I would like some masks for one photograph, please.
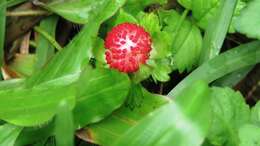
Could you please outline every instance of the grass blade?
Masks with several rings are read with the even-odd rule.
[[[22,129],[22,127],[18,127],[10,124],[7,124],[0,126],[0,145],[3,146],[13,146],[15,142],[16,139],[20,133]]]
[[[233,87],[239,83],[253,68],[255,66],[250,66],[243,68],[236,71],[221,78],[217,80],[212,84],[215,86],[220,86],[224,87],[226,86]]]
[[[201,64],[208,60],[213,58],[219,54],[223,43],[230,25],[234,11],[236,6],[237,0],[223,0],[218,13],[216,13],[216,15],[211,21],[208,26],[206,30],[205,36],[203,41],[201,58],[200,59],[200,64]]]
[[[36,54],[37,60],[35,64],[35,70],[37,70],[41,69],[50,57],[54,55],[55,51],[55,50],[51,43],[40,33],[39,36],[37,44]],[[58,17],[54,15],[49,17],[41,21],[40,25],[39,29],[40,28],[50,35],[53,38],[55,38],[55,34]]]
[[[72,111],[71,111],[68,103],[66,102],[68,101],[61,101],[61,102],[58,108],[58,112],[56,117],[55,120],[55,131],[57,146],[73,146],[74,140],[74,131],[73,118]]]
[[[242,45],[236,48],[230,50],[208,61],[203,64],[178,84],[175,88],[171,90],[168,96],[172,97],[176,97],[177,96],[189,85],[198,80],[203,80],[207,82],[207,83],[211,83],[213,81],[239,69],[243,68],[247,66],[253,65],[260,62],[260,41],[257,41]]]

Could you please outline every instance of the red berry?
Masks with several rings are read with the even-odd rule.
[[[131,73],[136,72],[139,68],[141,64],[145,64],[148,58],[149,58],[149,54],[151,50],[151,42],[152,44],[151,38],[149,33],[144,30],[144,28],[136,24],[128,23],[122,23],[112,28],[112,29],[108,34],[105,40],[106,56],[106,60],[110,67],[119,70],[120,72]]]

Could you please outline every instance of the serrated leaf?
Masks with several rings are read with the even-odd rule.
[[[178,0],[179,3],[186,8],[192,10],[192,15],[195,19],[196,22],[201,28],[206,29],[208,25],[208,24],[212,19],[212,18],[216,16],[218,12],[218,8],[220,7],[221,0]],[[245,8],[246,2],[239,0],[236,6],[236,7],[233,18],[232,23],[229,30],[230,32],[234,32],[235,31],[233,27],[233,22],[239,14],[242,8],[243,10],[244,6]]]
[[[161,29],[161,27],[158,16],[153,13],[147,13],[141,12],[137,15],[138,21],[139,19],[139,24],[144,27],[146,31],[150,33],[151,36],[155,36],[155,33],[160,31]]]
[[[238,140],[238,131],[241,126],[248,123],[250,120],[250,110],[243,97],[239,92],[236,92],[229,88],[220,88],[214,87],[212,90],[212,99],[211,103],[212,109],[212,124],[207,138],[208,138],[211,143],[215,145],[222,145],[226,144],[228,145],[237,146],[239,145]]]
[[[255,125],[260,127],[260,103],[258,100],[258,103],[252,108],[251,113],[251,120],[254,125],[255,123]]]
[[[260,0],[253,0],[249,2],[247,7],[244,9],[242,11],[238,18],[235,21],[235,28],[241,33],[245,34],[249,37],[251,38],[255,38],[260,39],[260,29],[259,25],[260,21],[260,16],[258,15],[260,12],[259,8],[260,6]]]
[[[108,115],[113,111],[121,106],[125,100],[130,86],[130,82],[128,76],[113,70],[101,68],[92,69],[90,66],[82,74],[77,85],[77,96],[76,100],[77,104],[74,110],[75,127],[80,128],[90,123],[99,121]]]
[[[173,61],[176,66],[180,72],[182,72],[186,70],[190,70],[195,66],[198,64],[199,59],[201,51],[202,39],[202,37],[199,29],[194,25],[187,19],[183,20],[182,23],[181,22],[182,18],[181,17],[176,11],[172,10],[170,11],[162,11],[160,14],[163,19],[163,21],[166,25],[167,26],[163,29],[166,31],[172,34],[173,34],[174,38],[173,37],[174,41],[172,43]],[[179,28],[179,23],[181,23],[181,26]]]
[[[23,128],[22,127],[18,127],[10,124],[3,124],[5,125],[1,125],[0,128],[0,145],[3,146],[13,146],[18,136]]]
[[[244,125],[239,131],[240,145],[238,146],[260,146],[260,127],[252,125]]]

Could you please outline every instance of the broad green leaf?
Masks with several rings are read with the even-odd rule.
[[[200,58],[200,64],[204,63],[204,62],[213,58],[219,54],[225,38],[232,19],[232,16],[234,12],[237,2],[237,0],[226,0],[221,2],[221,4],[214,16],[208,24],[203,41],[202,50]]]
[[[71,86],[67,86],[57,87],[53,86],[52,88],[37,87],[29,89],[14,89],[4,90],[0,91],[0,119],[16,125],[23,126],[33,126],[42,124],[50,120],[55,114],[60,101],[64,100],[68,100],[69,104],[70,104],[70,108],[73,108],[75,103],[75,89]]]
[[[69,0],[63,1],[59,0],[61,1],[55,1],[45,6],[47,9],[52,11],[71,21],[76,23],[85,24],[93,20],[91,20],[92,15],[96,15],[100,11],[99,9],[105,5],[108,7],[106,8],[111,10],[120,7],[124,4],[125,0],[112,0],[114,1],[108,0],[99,0],[95,1],[91,0]],[[108,12],[104,11],[102,12],[106,12],[107,13]]]
[[[16,54],[14,59],[11,64],[10,62],[9,68],[17,74],[18,76],[23,77],[27,77],[31,75],[32,75],[34,68],[35,62],[36,58],[35,60],[35,55],[29,54]]]
[[[212,88],[212,97],[211,106],[213,112],[212,113],[212,122],[211,127],[209,131],[208,137],[207,137],[212,144],[217,145],[228,145],[237,146],[239,145],[238,134],[237,134],[239,129],[242,125],[247,124],[250,120],[250,110],[243,97],[239,92],[236,92],[229,88],[219,88],[216,87]]]
[[[123,136],[112,145],[115,146],[123,146],[121,145],[134,146],[138,145],[147,146],[173,146],[171,145],[180,146],[200,146],[205,138],[210,122],[209,118],[210,112],[208,109],[210,104],[209,103],[210,100],[209,95],[209,89],[207,85],[203,82],[199,82],[186,89],[185,93],[180,96],[176,98],[176,103],[174,102],[165,105],[146,116],[138,123],[127,131]],[[184,98],[190,98],[188,100]]]
[[[140,11],[144,11],[144,9],[148,6],[152,4],[160,4],[162,5],[167,3],[167,0],[128,0],[124,7],[125,10],[131,14],[133,14],[135,17]]]
[[[260,127],[258,126],[250,125],[246,125],[242,127],[239,131],[240,145],[238,146],[260,146]]]
[[[174,64],[179,71],[182,72],[186,70],[190,70],[198,64],[199,58],[201,53],[202,37],[199,29],[194,25],[187,19],[183,19],[176,11],[172,10],[170,11],[162,11],[160,14],[163,19],[162,21],[167,25],[165,26],[164,30],[172,34],[173,40],[172,44],[173,60]]]
[[[75,126],[77,129],[87,125],[87,124],[99,121],[105,117],[113,112],[113,111],[121,106],[125,100],[130,86],[130,82],[128,76],[113,70],[101,68],[92,69],[91,67],[88,67],[82,74],[77,85],[77,96],[76,100],[77,104],[74,110],[74,116]]]
[[[92,55],[92,51],[94,43],[95,43],[97,34],[101,23],[110,17],[124,4],[124,0],[113,2],[110,0],[105,2],[101,0],[102,4],[89,18],[89,22],[82,30],[63,50],[56,54],[50,62],[49,62],[44,69],[36,73],[31,77],[27,81],[27,86],[30,87],[55,78],[69,74],[77,73],[81,71],[81,67],[86,64],[87,64],[89,60]]]
[[[72,110],[71,110],[69,105],[71,104],[66,101],[62,101],[59,103],[57,115],[55,117],[55,132],[54,130],[57,146],[74,146],[74,132],[73,117]]]
[[[207,82],[208,83],[210,83],[230,73],[242,68],[259,63],[260,61],[260,42],[256,41],[254,42],[253,42],[241,45],[235,48],[223,53],[216,57],[203,64],[184,79],[172,90],[170,92],[167,96],[173,97],[177,96],[188,86],[194,82],[198,80],[203,80]]]
[[[47,39],[40,34],[39,35],[37,42],[36,57],[35,70],[37,70],[41,69],[54,54],[55,53],[55,49]],[[54,38],[55,38],[56,26],[58,21],[58,17],[54,15],[52,16],[50,16],[41,21],[40,26],[41,29],[45,30],[48,34]]]
[[[4,65],[3,64],[4,58],[4,50],[5,39],[6,19],[6,4],[5,6],[6,0],[1,0],[0,3],[0,66]]]
[[[3,146],[13,146],[18,136],[23,128],[22,127],[18,127],[10,124],[3,124],[5,125],[1,125],[0,128],[0,145]]]
[[[248,37],[260,39],[260,29],[259,25],[260,21],[260,16],[258,15],[260,12],[259,8],[260,6],[260,0],[253,0],[249,2],[247,7],[244,9],[242,11],[238,18],[235,21],[235,26],[236,30],[240,32],[241,33],[246,34]]]
[[[126,131],[136,125],[142,118],[163,105],[164,105],[170,101],[168,98],[163,96],[152,94],[143,89],[142,97],[135,97],[138,98],[142,98],[141,105],[138,107],[133,108],[133,109],[126,105],[117,110],[111,115],[107,118],[103,120],[98,123],[89,125],[89,126],[79,133],[78,134],[79,137],[87,141],[88,141],[102,145],[106,146],[111,145],[111,140],[115,140],[120,138]]]

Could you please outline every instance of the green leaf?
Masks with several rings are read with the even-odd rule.
[[[73,117],[72,112],[70,108],[70,103],[64,100],[59,103],[58,110],[57,114],[55,118],[55,135],[57,146],[74,146],[74,132]]]
[[[135,16],[141,11],[142,11],[148,6],[152,4],[160,4],[162,5],[167,3],[167,0],[128,0],[124,7],[125,10],[131,14],[133,14]]]
[[[199,29],[194,25],[187,19],[183,19],[183,17],[179,15],[176,11],[172,10],[170,11],[162,11],[160,14],[163,19],[163,21],[166,25],[167,26],[163,29],[166,31],[172,34],[174,40],[172,43],[173,61],[176,66],[181,73],[185,70],[190,70],[198,64],[199,58],[201,53],[202,37]]]
[[[29,54],[17,54],[12,62],[10,63],[9,68],[17,74],[18,76],[23,77],[27,77],[31,75],[32,75],[34,68],[35,62],[36,58],[35,60],[35,55]]]
[[[74,39],[61,51],[54,56],[52,60],[48,63],[44,69],[36,73],[28,79],[26,83],[28,87],[30,87],[55,78],[66,75],[80,72],[82,66],[87,64],[90,58],[93,54],[92,53],[93,46],[96,40],[96,39],[100,24],[116,13],[117,10],[124,4],[124,0],[122,0],[115,2],[111,2],[110,0],[106,2],[102,1],[102,5],[93,13],[89,19],[90,21]]]
[[[108,115],[113,111],[121,106],[125,100],[130,86],[130,82],[128,76],[113,70],[101,68],[92,69],[91,67],[88,67],[82,74],[77,85],[77,97],[76,99],[77,103],[74,112],[75,127],[80,128],[90,123],[99,121]]]
[[[6,90],[10,89],[19,88],[23,87],[25,80],[23,79],[12,79],[8,80],[5,80],[0,82],[0,90]]]
[[[234,3],[230,1],[214,0],[178,0],[179,3],[187,9],[192,10],[192,16],[194,17],[196,22],[201,28],[206,29],[208,25],[212,20],[213,22],[213,18],[219,14],[218,10],[221,6],[221,2],[229,2]],[[246,6],[246,2],[245,2],[242,0],[238,0],[232,21],[231,25],[229,29],[230,32],[234,32],[235,31],[233,25],[234,25],[233,22],[240,13],[241,9],[242,9]],[[229,11],[233,11],[234,10],[230,7],[232,9],[226,9]],[[224,17],[229,17],[229,15],[225,16],[221,16]],[[226,13],[229,14],[228,12]],[[225,20],[228,21],[230,20]]]
[[[215,87],[213,88],[212,89],[212,99],[211,103],[212,109],[212,124],[207,138],[208,138],[211,143],[215,145],[228,145],[237,146],[239,145],[238,134],[237,134],[240,127],[250,121],[250,110],[243,97],[239,92],[236,92],[229,88],[219,88]]]
[[[244,79],[249,72],[255,67],[253,66],[249,66],[244,68],[243,68],[233,72],[215,81],[214,81],[213,85],[218,86],[219,86],[226,87],[224,86],[232,87],[236,86],[240,81]]]
[[[260,0],[253,0],[249,2],[247,7],[244,9],[242,11],[238,18],[235,21],[235,28],[241,33],[245,34],[249,37],[251,38],[255,38],[260,39],[260,29],[259,25],[260,21],[260,16],[258,15],[260,12],[259,8],[260,6]]]
[[[124,4],[125,0],[112,0],[114,1],[108,0],[100,0],[96,1],[90,0],[67,0],[65,1],[55,1],[45,6],[47,9],[52,11],[71,21],[76,23],[85,24],[91,21],[93,15],[95,15],[98,13],[99,13],[101,7],[104,7],[102,6],[107,5],[107,9],[111,9],[110,10],[120,7]],[[108,12],[104,11],[102,12],[106,12],[107,13]]]
[[[210,99],[208,95],[209,93],[209,89],[207,85],[203,82],[199,82],[186,89],[185,93],[184,93],[176,99],[176,104],[175,102],[165,105],[146,116],[137,124],[131,128],[117,141],[111,145],[116,146],[123,146],[121,145],[134,146],[138,145],[147,146],[155,145],[158,146],[170,146],[174,145],[183,146],[200,146],[205,138],[210,122],[209,118],[210,113],[208,109],[210,104],[209,103]],[[189,100],[184,99],[189,97]]]
[[[239,131],[240,145],[238,146],[260,146],[260,128],[256,126],[252,125],[246,125],[242,127]]]
[[[260,101],[258,101],[256,105],[252,108],[251,113],[251,119],[252,123],[259,127],[260,127]]]
[[[138,15],[139,24],[145,28],[147,32],[149,32],[152,38],[152,50],[150,54],[150,57],[146,64],[141,66],[141,67],[138,72],[134,74],[134,76],[133,80],[138,83],[139,82],[145,79],[151,75],[153,77],[154,81],[160,81],[164,82],[169,80],[170,78],[168,74],[172,71],[170,58],[172,53],[171,50],[171,44],[172,40],[171,36],[168,32],[164,31],[161,31],[162,26],[161,28],[160,22],[158,16],[153,13],[149,13],[140,12]]]
[[[110,25],[111,28],[119,24],[126,22],[133,23],[137,23],[137,19],[133,16],[130,14],[126,12],[125,11],[124,9],[120,9],[120,10],[117,15],[116,15],[112,18],[112,22],[110,22],[111,24],[110,23],[111,27]]]
[[[36,56],[37,60],[35,64],[35,70],[37,70],[41,69],[54,54],[55,53],[55,49],[52,45],[45,37],[40,34],[39,35],[37,42]],[[40,26],[41,29],[45,30],[48,34],[54,38],[55,38],[56,26],[58,21],[58,17],[54,15],[52,16],[50,16],[41,21]]]
[[[33,126],[42,124],[48,121],[55,115],[59,102],[63,100],[67,100],[70,104],[70,108],[73,108],[75,103],[75,89],[71,86],[67,86],[57,87],[53,86],[52,88],[37,87],[29,89],[14,89],[4,90],[0,91],[0,119],[16,125],[23,126]]]
[[[4,65],[3,64],[4,58],[4,49],[5,39],[6,19],[6,4],[5,6],[6,0],[1,0],[0,3],[0,66]]]
[[[253,42],[241,45],[240,46],[223,53],[216,57],[203,64],[195,70],[178,84],[175,88],[171,90],[168,96],[173,97],[177,96],[188,86],[194,82],[198,80],[203,80],[207,82],[207,83],[211,83],[217,79],[222,77],[232,72],[250,65],[253,65],[260,62],[260,52],[259,45],[260,47],[260,42],[256,41],[254,42]]]
[[[136,125],[142,118],[150,113],[156,109],[169,102],[170,100],[166,97],[159,95],[152,94],[150,93],[144,89],[142,89],[142,97],[134,97],[137,98],[143,98],[139,100],[142,100],[140,107],[131,108],[128,106],[123,106],[107,118],[103,120],[98,123],[89,125],[84,131],[82,131],[78,134],[81,138],[91,142],[106,146],[111,145],[111,140],[115,140],[120,138],[126,131]]]
[[[200,58],[200,64],[204,63],[204,62],[213,58],[219,54],[225,38],[232,19],[232,16],[234,12],[237,2],[237,0],[226,0],[221,2],[221,4],[214,16],[208,24],[205,35],[203,41],[202,50]]]
[[[46,125],[42,125],[41,127],[29,127],[23,128],[23,129],[17,138],[15,142],[14,146],[23,146],[31,144],[33,144],[40,141],[44,141],[50,136],[54,135],[54,122],[51,122]]]
[[[1,125],[0,128],[0,145],[3,146],[13,146],[15,142],[16,139],[20,133],[22,129],[22,127],[18,127],[10,124],[3,124],[5,125]]]
[[[154,37],[155,35],[155,33],[159,32],[161,29],[161,27],[158,16],[153,13],[147,13],[141,12],[137,15],[138,21],[139,19],[139,24],[144,27],[146,31],[150,33],[150,35]]]

